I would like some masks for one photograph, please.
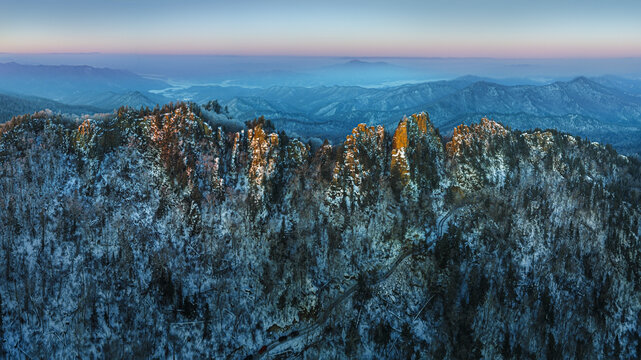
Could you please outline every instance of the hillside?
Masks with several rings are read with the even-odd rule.
[[[103,111],[101,108],[83,105],[72,105],[64,104],[48,99],[29,96],[14,95],[0,94],[0,124],[9,120],[14,116],[29,113],[33,113],[45,109],[49,109],[55,112],[70,114],[94,114]]]
[[[0,63],[0,90],[20,94],[48,98],[65,103],[79,104],[74,100],[80,97],[86,97],[90,94],[101,94],[107,92],[115,92],[120,93],[132,91],[146,91],[154,89],[162,89],[170,86],[162,81],[145,78],[141,76],[127,71],[105,68],[99,68],[88,66],[54,65],[27,65],[11,62],[9,63]]]
[[[641,79],[631,79],[610,75],[603,76],[592,78],[590,79],[604,86],[615,88],[620,90],[637,96],[641,96]]]
[[[211,86],[203,86],[170,90],[163,94],[176,98],[181,98],[203,103],[212,99],[218,99],[227,105],[233,117],[243,122],[263,115],[279,124],[280,128],[306,136],[326,137],[336,143],[342,141],[344,134],[361,122],[384,125],[387,129],[393,129],[398,118],[406,114],[428,110],[435,120],[435,125],[444,133],[450,133],[453,126],[462,123],[461,119],[477,119],[484,116],[494,118],[515,129],[550,128],[575,134],[605,143],[611,143],[616,149],[627,154],[641,152],[641,138],[632,139],[628,134],[641,132],[641,97],[633,93],[638,82],[614,77],[590,78],[580,77],[570,81],[539,85],[502,85],[477,77],[467,76],[452,80],[438,81],[381,88],[367,88],[355,86],[287,87],[252,88]],[[318,123],[331,124],[326,127],[318,127]],[[510,83],[508,78],[503,83]]]
[[[604,146],[558,131],[518,131],[486,119],[456,127],[446,144],[426,113],[400,118],[391,132],[380,126],[357,125],[339,145],[323,144],[317,151],[284,132],[275,133],[262,118],[236,133],[210,127],[199,106],[180,104],[151,111],[120,110],[111,118],[89,119],[78,125],[44,113],[13,119],[0,130],[0,357],[58,358],[73,355],[82,358],[419,358],[639,358],[641,340],[641,269],[640,265],[641,163]]]
[[[585,78],[581,77],[569,82],[557,82],[552,84],[540,86],[504,86],[491,83],[477,82],[454,94],[445,97],[427,106],[435,115],[448,118],[466,113],[500,113],[505,114],[522,112],[538,116],[548,115],[559,116],[570,114],[575,114],[593,117],[613,125],[641,126],[641,98],[635,97],[614,89],[603,86]]]
[[[138,109],[142,107],[147,107],[152,108],[157,105],[161,105],[170,101],[166,97],[147,92],[135,91],[123,92],[125,93],[109,92],[94,94],[90,94],[75,98],[69,103],[74,104],[83,104],[107,110],[112,111],[121,107],[126,106]]]

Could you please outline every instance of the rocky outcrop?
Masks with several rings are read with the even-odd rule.
[[[356,206],[370,204],[378,197],[380,186],[388,172],[386,168],[387,161],[386,156],[387,149],[384,129],[380,126],[376,127],[368,127],[364,124],[359,124],[346,139],[344,143],[337,148],[337,157],[332,174],[332,179],[328,191],[328,200],[334,208],[343,203],[351,207],[353,202]]]
[[[416,201],[422,190],[430,191],[438,186],[442,176],[441,165],[444,159],[441,140],[426,113],[420,113],[404,118],[400,121],[392,139],[391,162],[391,168],[392,182],[397,192],[402,193],[407,197]]]
[[[482,118],[479,124],[475,124],[471,126],[464,125],[460,125],[454,129],[451,140],[446,145],[446,149],[449,157],[463,156],[462,151],[462,147],[467,149],[475,147],[473,150],[480,151],[487,151],[493,138],[497,137],[505,137],[508,132],[503,126],[493,121],[486,118]]]

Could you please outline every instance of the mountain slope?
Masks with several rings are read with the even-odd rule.
[[[426,106],[439,118],[448,118],[466,113],[501,113],[505,114],[523,112],[538,116],[550,115],[557,116],[569,114],[576,114],[594,117],[613,125],[641,126],[641,99],[598,84],[585,78],[578,78],[570,82],[559,82],[542,86],[518,86],[508,87],[490,83],[478,82],[458,92]]]
[[[569,114],[561,116],[535,116],[531,114],[523,113],[502,114],[498,113],[491,113],[491,119],[504,124],[508,124],[515,129],[562,129],[567,132],[577,135],[589,140],[593,140],[612,145],[617,151],[627,154],[641,154],[641,128],[633,126],[627,126],[613,125],[588,116],[573,114]],[[447,123],[441,125],[441,129],[452,129],[460,124],[471,124],[477,122],[479,118],[487,116],[487,113],[468,113],[456,117]],[[450,136],[452,131],[444,131],[443,135]]]
[[[27,96],[0,94],[0,124],[1,124],[9,120],[14,116],[21,115],[27,113],[31,113],[45,109],[49,109],[55,112],[74,114],[80,115],[83,114],[94,114],[102,111],[101,108],[89,106],[63,104],[49,99]]]
[[[112,118],[86,121],[79,126],[41,114],[14,119],[0,129],[0,286],[2,356],[61,357],[74,352],[81,357],[138,358],[260,358],[264,357],[341,358],[638,358],[641,299],[640,243],[641,164],[606,147],[554,131],[512,131],[491,120],[457,127],[445,145],[426,113],[401,119],[392,133],[379,126],[358,125],[339,145],[324,144],[315,152],[295,138],[270,132],[264,120],[253,121],[248,129],[230,134],[212,128],[200,117],[201,109],[180,104],[148,112],[122,109]]]
[[[629,79],[610,75],[606,75],[589,79],[604,86],[605,86],[617,89],[637,96],[641,95],[641,79]]]
[[[127,71],[104,68],[98,68],[87,66],[74,66],[62,65],[58,66],[44,65],[24,65],[11,62],[0,64],[0,89],[11,92],[48,98],[67,103],[77,103],[73,100],[80,97],[85,97],[89,94],[98,94],[106,92],[146,91],[154,89],[162,89],[170,86],[164,82],[145,78]]]
[[[201,102],[215,97],[230,104],[230,112],[235,118],[244,121],[263,115],[278,123],[285,130],[296,130],[300,135],[326,137],[335,142],[343,140],[343,134],[360,122],[371,124],[380,124],[393,129],[397,118],[426,109],[434,116],[436,126],[446,133],[454,126],[469,119],[477,119],[483,116],[499,119],[505,124],[517,129],[550,128],[570,132],[599,141],[612,143],[621,151],[628,153],[638,153],[641,148],[641,140],[629,137],[627,132],[638,133],[641,129],[641,98],[616,87],[609,87],[587,78],[580,77],[568,82],[559,82],[543,85],[522,85],[510,86],[482,81],[475,77],[465,77],[453,80],[413,84],[384,88],[366,88],[354,86],[312,87],[274,87],[263,89],[255,88],[196,87],[167,93],[175,97],[184,97]],[[318,127],[317,123],[330,123],[332,128]],[[291,119],[297,119],[290,129],[287,122]]]
[[[141,107],[152,107],[166,103],[169,99],[163,96],[150,93],[147,92],[143,93],[139,91],[131,91],[123,93],[109,92],[98,94],[90,94],[74,98],[72,104],[83,104],[111,111],[122,106],[127,106],[138,109]]]

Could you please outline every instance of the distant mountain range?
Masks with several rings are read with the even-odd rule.
[[[25,65],[11,62],[0,64],[0,74],[1,80],[0,87],[4,89],[8,87],[13,91],[18,92],[25,90],[30,92],[39,91],[45,96],[55,98],[66,95],[67,91],[80,93],[88,87],[92,91],[113,91],[162,89],[169,86],[166,82],[146,78],[128,71],[106,68],[98,68],[89,66],[51,65]],[[57,93],[47,93],[53,90]],[[39,85],[34,88],[33,83]]]
[[[75,114],[91,114],[103,111],[102,109],[95,107],[83,105],[71,105],[65,104],[48,99],[30,96],[0,94],[0,124],[9,120],[14,116],[22,114],[33,113],[41,110],[48,109],[56,113]]]
[[[160,95],[147,92],[135,91],[124,92],[126,93],[107,92],[96,94],[90,94],[78,97],[70,104],[78,105],[83,104],[92,106],[107,110],[112,110],[124,106],[132,107],[137,109],[141,107],[148,107],[152,108],[156,105],[165,103],[168,99]]]
[[[251,72],[247,69],[226,74],[225,84],[232,85],[254,87],[267,87],[276,85],[283,86],[332,86],[336,85],[347,86],[357,85],[362,86],[379,86],[411,82],[430,79],[430,75],[425,72],[415,68],[407,67],[382,61],[367,61],[356,59],[352,59],[331,64],[326,64],[322,66],[297,69],[293,69],[286,67],[279,69],[265,70],[258,67]]]
[[[602,142],[608,142],[624,153],[641,153],[641,115],[641,81],[611,76],[590,78],[580,77],[567,81],[539,84],[532,80],[514,78],[499,80],[469,75],[455,79],[385,87],[336,86],[273,86],[264,88],[235,86],[201,85],[182,88],[125,71],[84,66],[36,66],[7,63],[0,65],[0,91],[8,94],[0,121],[6,121],[10,116],[37,110],[37,104],[45,104],[53,110],[62,112],[109,111],[124,105],[136,108],[149,107],[178,100],[202,103],[215,99],[228,107],[230,117],[242,122],[263,116],[271,120],[278,128],[303,137],[327,138],[334,142],[343,141],[343,135],[359,123],[382,124],[390,129],[402,115],[425,111],[429,112],[435,125],[446,135],[458,124],[474,122],[485,115],[516,129],[549,128],[565,131]],[[389,79],[399,78],[408,69],[388,63],[352,60],[326,67],[327,76],[336,76],[358,82],[353,77],[373,78],[379,76],[377,81],[395,72]],[[24,94],[41,98],[23,97],[15,94]]]
[[[622,90],[631,94],[637,95],[641,95],[641,79],[636,80],[623,78],[615,76],[607,75],[609,76],[604,76],[592,78],[590,79],[602,85]]]
[[[617,125],[626,125],[641,126],[641,98],[630,95],[619,90],[601,85],[584,77],[581,77],[569,82],[556,82],[552,84],[540,86],[506,86],[483,82],[477,82],[460,91],[440,99],[427,107],[436,119],[446,119],[472,112],[492,114],[497,113],[516,113],[523,112],[538,116],[576,114],[590,116]]]
[[[0,94],[0,124],[9,120],[14,116],[23,114],[36,112],[41,110],[48,109],[56,113],[81,115],[82,114],[89,114],[110,112],[122,106],[128,106],[137,109],[143,107],[154,108],[156,105],[165,103],[168,98],[150,93],[145,93],[138,91],[133,91],[124,93],[107,92],[96,94],[87,94],[79,96],[76,100],[70,103],[64,103],[45,98],[11,93],[4,94]]]
[[[474,122],[484,116],[494,118],[509,126],[520,129],[551,128],[570,132],[599,141],[611,143],[623,152],[641,152],[641,137],[630,138],[629,134],[641,134],[641,81],[619,78],[611,76],[595,78],[579,77],[569,81],[562,81],[541,85],[509,85],[492,82],[488,79],[471,76],[451,80],[421,83],[382,88],[366,88],[354,86],[287,87],[251,88],[215,86],[197,86],[169,91],[167,95],[177,98],[189,99],[200,103],[214,98],[226,103],[232,116],[239,120],[244,121],[263,115],[273,121],[280,128],[303,135],[329,138],[335,142],[342,141],[342,135],[361,121],[370,124],[380,123],[387,127],[392,127],[398,117],[426,109],[431,114],[434,124],[443,130],[445,135],[457,124]]]
[[[86,99],[92,97],[98,99],[112,93],[128,93],[132,91],[146,92],[155,89],[163,89],[169,87],[167,83],[157,80],[149,79],[127,71],[104,68],[98,68],[87,66],[74,66],[62,65],[58,66],[42,65],[25,65],[11,62],[0,64],[0,92],[6,92],[42,97],[69,104],[80,104],[80,99]],[[100,108],[109,107],[104,104],[97,104]]]

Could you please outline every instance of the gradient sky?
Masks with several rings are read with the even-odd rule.
[[[522,58],[591,57],[641,57],[641,1],[548,0],[530,1],[508,0],[465,1],[459,0],[413,1],[345,0],[297,1],[289,0],[266,1],[248,0],[224,1],[212,0],[173,1],[162,0],[2,0],[0,15],[0,52],[13,53],[78,52],[192,54],[361,56],[473,57]]]

